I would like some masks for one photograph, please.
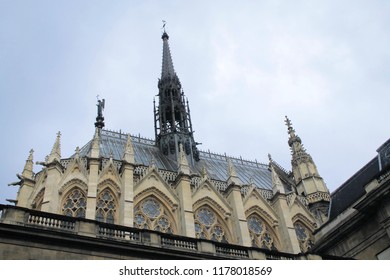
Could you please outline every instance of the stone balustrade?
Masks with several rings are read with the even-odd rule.
[[[39,229],[46,234],[57,235],[61,232],[61,235],[66,234],[71,237],[77,238],[80,237],[91,238],[97,242],[102,241],[108,241],[112,244],[127,244],[130,246],[145,246],[145,248],[161,248],[161,250],[173,252],[177,254],[184,254],[182,252],[190,252],[199,258],[245,259],[306,259],[301,255],[296,255],[276,252],[258,248],[241,246],[216,242],[208,240],[192,238],[136,228],[104,223],[92,220],[64,216],[30,209],[7,205],[0,204],[0,226],[20,226],[24,230],[39,231]]]

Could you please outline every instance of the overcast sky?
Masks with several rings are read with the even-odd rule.
[[[0,75],[2,150],[0,177],[0,204],[7,198],[15,199],[17,188],[6,185],[16,180],[15,173],[21,173],[30,148],[35,149],[34,161],[42,161],[51,150],[58,130],[62,132],[62,158],[70,157],[77,146],[82,146],[93,137],[96,112],[96,95],[106,99],[105,121],[107,128],[154,139],[153,98],[158,92],[157,83],[161,71],[162,39],[162,19],[166,20],[174,66],[190,104],[195,140],[202,143],[200,149],[267,163],[269,154],[286,169],[291,170],[291,158],[284,116],[288,115],[307,150],[312,156],[329,189],[333,191],[376,155],[376,149],[389,138],[390,70],[390,1],[259,1],[39,1],[0,0]],[[38,172],[41,166],[35,166],[33,171]]]

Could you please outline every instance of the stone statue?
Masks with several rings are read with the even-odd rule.
[[[102,118],[103,116],[102,112],[104,108],[105,104],[105,99],[99,100],[98,98],[98,105],[97,103],[98,111],[98,118]]]

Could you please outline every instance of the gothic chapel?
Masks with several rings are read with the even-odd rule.
[[[162,38],[163,47],[161,76],[158,82],[158,99],[154,101],[154,117],[155,139],[151,140],[105,129],[103,111],[105,104],[104,100],[98,100],[98,110],[93,138],[69,157],[61,157],[61,133],[57,134],[52,150],[44,162],[36,162],[43,167],[37,174],[33,172],[33,151],[31,151],[18,182],[12,184],[20,186],[13,210],[24,214],[28,225],[35,231],[33,250],[24,258],[233,258],[265,259],[316,258],[322,257],[309,254],[314,242],[314,231],[327,221],[330,203],[330,195],[312,157],[305,149],[290,120],[286,117],[288,144],[291,149],[291,172],[284,169],[269,156],[268,164],[202,151],[198,147],[193,130],[189,105],[174,67],[170,51],[168,34],[164,31]],[[45,240],[59,244],[54,255],[45,250],[51,246]],[[53,230],[43,232],[42,228]]]

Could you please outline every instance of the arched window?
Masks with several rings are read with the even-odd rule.
[[[257,247],[267,249],[273,250],[277,250],[274,238],[265,222],[257,215],[253,214],[247,219],[248,226],[253,247]]]
[[[99,221],[109,223],[115,223],[116,212],[117,206],[116,200],[112,192],[107,188],[100,192],[97,200],[96,211],[96,220]]]
[[[167,209],[165,209],[163,205],[155,199],[150,197],[141,202],[135,207],[134,222],[134,226],[138,228],[147,229],[158,231],[166,233],[174,233],[174,225],[172,220],[169,216]]]
[[[86,208],[86,197],[84,193],[78,188],[73,188],[68,194],[63,201],[62,208],[62,214],[67,216],[74,217],[78,217],[85,218]]]
[[[296,222],[294,225],[295,230],[300,246],[301,251],[303,252],[307,252],[313,245],[313,237],[309,229],[304,225],[300,222]]]
[[[213,240],[219,242],[228,243],[227,232],[225,228],[220,221],[215,213],[210,208],[206,207],[202,207],[196,211],[194,215],[195,223],[195,230],[196,238]]]

